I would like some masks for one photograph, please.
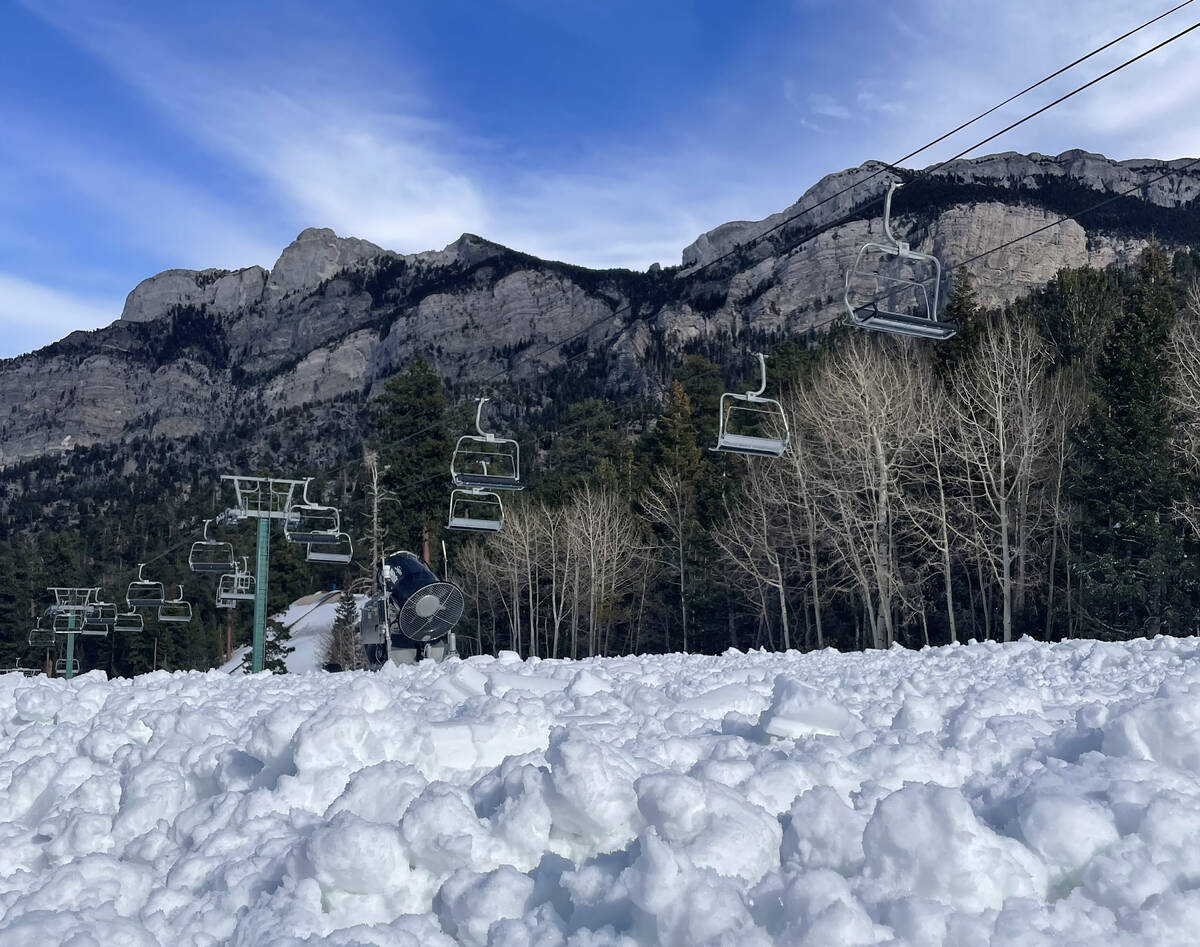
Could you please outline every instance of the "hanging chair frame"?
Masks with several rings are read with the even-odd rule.
[[[760,364],[760,385],[757,390],[741,393],[725,392],[719,400],[719,423],[717,444],[709,450],[753,456],[778,457],[786,452],[790,439],[790,431],[785,413],[779,401],[762,396],[767,384],[766,357],[763,353],[754,353]],[[730,430],[730,421],[732,417],[747,414],[760,414],[773,419],[784,434],[780,437],[740,434]]]
[[[311,502],[307,496],[307,490],[312,479],[304,480],[303,493],[301,502],[291,504],[284,519],[284,529],[285,539],[289,542],[300,544],[338,544],[340,540],[340,512],[336,507]]]
[[[494,491],[477,488],[452,489],[451,494],[447,528],[460,531],[487,533],[495,533],[502,529],[504,521],[503,503],[499,494]],[[462,510],[465,505],[469,512],[472,505],[494,509],[497,515],[490,517],[465,515]]]
[[[348,564],[352,562],[353,554],[353,543],[348,533],[338,533],[339,541],[337,545],[328,543],[316,544],[308,544],[306,554],[307,561],[326,564]]]
[[[192,610],[191,603],[184,599],[182,584],[178,588],[178,596],[174,599],[165,600],[159,605],[157,617],[159,622],[170,623],[179,623],[190,622],[192,618]]]
[[[481,422],[482,407],[490,398],[480,397],[477,401],[475,424],[477,433],[460,436],[457,441],[451,459],[451,478],[456,487],[475,489],[519,491],[525,488],[521,479],[519,443],[515,439],[501,437],[483,430]],[[500,471],[489,470],[489,465],[496,465]]]
[[[129,608],[156,608],[165,600],[164,587],[162,582],[144,579],[144,563],[138,563],[138,578],[128,585],[126,602]]]
[[[208,531],[213,520],[204,520],[203,539],[197,541],[192,544],[189,551],[188,564],[192,572],[204,574],[225,573],[235,566],[233,543],[211,540]]]
[[[949,339],[959,330],[956,323],[938,320],[942,274],[941,264],[936,256],[912,250],[909,243],[897,240],[891,229],[890,213],[893,193],[902,183],[891,181],[885,197],[883,219],[884,242],[869,242],[859,249],[854,265],[845,273],[844,302],[853,324],[869,330],[900,336],[941,340]],[[903,260],[930,268],[932,275],[923,280],[887,275],[868,262],[874,256]],[[917,312],[903,312],[897,307],[889,309],[887,304],[902,294],[912,294]],[[873,283],[873,292],[865,299],[858,298],[858,288],[864,283]]]

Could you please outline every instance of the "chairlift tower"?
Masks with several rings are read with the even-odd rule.
[[[100,589],[93,587],[50,587],[46,590],[54,596],[54,603],[49,610],[52,615],[52,627],[57,634],[65,634],[67,641],[67,651],[65,660],[64,677],[69,680],[73,677],[76,664],[75,657],[75,636],[84,632],[84,626],[90,613],[94,612],[100,607],[99,595]]]
[[[236,503],[219,519],[233,526],[245,519],[254,519],[257,523],[256,556],[252,658],[252,672],[262,672],[264,665],[266,608],[268,583],[270,527],[272,521],[278,521],[286,527],[297,497],[303,498],[307,480],[233,475],[222,475],[221,479],[231,483],[235,492]]]

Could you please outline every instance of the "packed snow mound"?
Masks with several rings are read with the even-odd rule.
[[[1129,643],[985,644],[910,652],[658,656],[573,662],[482,658],[364,673],[242,676],[164,672],[111,683],[95,672],[69,681],[0,675],[0,944],[154,944],[649,945],[1155,945],[1196,943],[1200,912],[1200,641],[1166,638]]]

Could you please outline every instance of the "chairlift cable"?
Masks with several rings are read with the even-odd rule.
[[[953,156],[928,168],[915,172],[914,177],[925,177],[1007,132],[1014,129],[1192,32],[1200,27],[1197,22],[1063,95]],[[580,337],[629,310],[630,304],[626,303],[567,336],[533,352],[523,352],[513,358],[508,368],[501,369],[481,379],[480,385],[491,384],[511,371],[511,363],[531,358],[536,359]],[[746,244],[735,247],[698,267],[685,277],[689,279],[751,246],[829,200],[860,185],[863,181],[850,185],[818,203],[803,209],[753,238]],[[801,245],[820,233],[860,217],[865,210],[883,202],[884,196],[879,196],[857,207],[842,217],[816,228],[796,241],[795,246]],[[1066,66],[1005,101],[1010,101],[1070,68]],[[433,429],[435,424],[408,435],[396,443],[403,444]],[[1182,7],[1185,2],[1124,35],[1130,35]],[[1076,61],[1081,62],[1120,41],[1122,36]],[[911,153],[910,158],[955,132],[950,133]],[[894,168],[884,162],[884,170]],[[991,113],[993,109],[981,114],[980,118]],[[961,127],[965,128],[973,122],[966,122]],[[1166,173],[1177,173],[1181,168]]]

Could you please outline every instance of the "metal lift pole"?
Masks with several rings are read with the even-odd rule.
[[[267,595],[269,551],[269,531],[271,520],[266,516],[260,516],[257,522],[256,568],[253,631],[252,672],[257,673],[264,669],[265,644],[265,626]]]
[[[66,658],[65,679],[70,680],[74,674],[74,663],[75,635],[74,630],[76,621],[75,618],[75,613],[73,610],[68,613],[69,630],[67,634],[67,651]]]

